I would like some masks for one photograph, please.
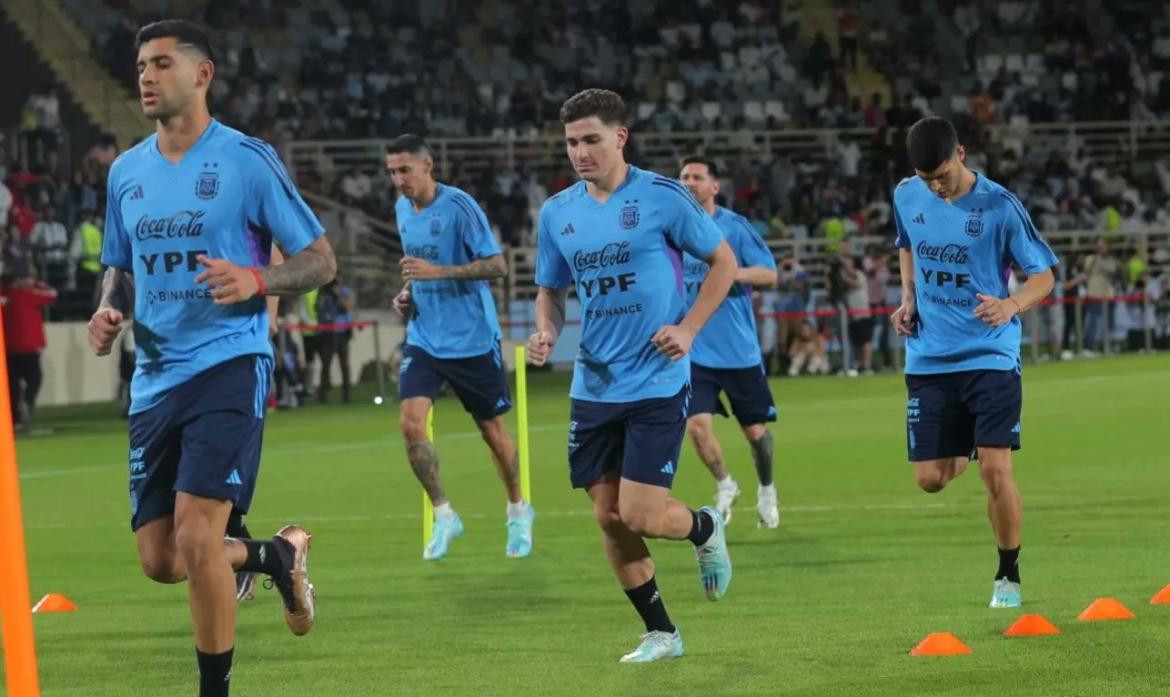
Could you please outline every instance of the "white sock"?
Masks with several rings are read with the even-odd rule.
[[[528,505],[526,501],[522,500],[514,503],[510,501],[507,505],[507,517],[521,517],[526,511]]]
[[[762,485],[758,486],[758,495],[762,496],[766,494],[768,495],[775,496],[776,492],[774,483],[766,486]]]
[[[728,475],[727,477],[717,482],[718,489],[723,490],[734,490],[738,485],[732,476]]]
[[[444,502],[446,503],[434,507],[434,512],[436,517],[449,517],[455,514],[454,510],[449,502]]]

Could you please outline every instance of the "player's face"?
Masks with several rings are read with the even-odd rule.
[[[690,163],[684,166],[680,175],[680,179],[688,188],[701,205],[707,206],[713,201],[719,190],[718,180],[711,176],[708,166],[701,163]]]
[[[429,156],[423,157],[410,153],[394,153],[386,156],[386,166],[395,187],[402,195],[413,200],[418,194],[426,189],[431,179],[433,161]]]
[[[197,100],[204,99],[205,91],[212,78],[214,70],[213,63],[196,52],[182,46],[172,37],[164,37],[146,42],[140,47],[137,62],[141,103],[146,117],[158,120],[165,120],[184,112]]]
[[[958,146],[951,158],[943,162],[939,167],[932,171],[915,170],[917,175],[927,183],[933,193],[944,199],[951,199],[958,190],[962,183],[962,175],[965,168],[965,150],[962,146]]]
[[[607,125],[594,115],[565,124],[565,136],[567,153],[574,169],[581,178],[591,182],[603,181],[618,166],[624,162],[622,150],[628,139],[628,130],[623,126]]]

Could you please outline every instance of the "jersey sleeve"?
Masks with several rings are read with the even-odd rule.
[[[689,191],[679,181],[657,178],[650,184],[656,195],[666,234],[673,244],[700,260],[708,260],[725,237],[710,215],[701,208]]]
[[[755,267],[762,267],[770,269],[776,269],[775,258],[755,228],[743,217],[736,217],[735,222],[736,233],[734,243],[729,239],[740,266],[744,268]]]
[[[893,197],[892,212],[892,216],[894,220],[896,229],[895,245],[899,248],[908,250],[912,249],[912,244],[902,216],[898,206],[897,196]]]
[[[470,258],[474,260],[482,259],[502,254],[502,252],[485,214],[477,203],[468,195],[455,192],[454,197],[457,213],[458,229],[464,246]]]
[[[317,217],[301,197],[273,148],[266,143],[253,139],[244,139],[240,144],[243,149],[241,160],[249,185],[246,203],[249,221],[258,225],[272,235],[287,256],[292,256],[301,252],[325,232]]]
[[[125,271],[132,271],[133,265],[132,254],[129,235],[123,223],[119,201],[119,188],[115,180],[115,176],[111,174],[107,188],[106,220],[102,238],[101,262],[107,266]]]
[[[1030,275],[1048,270],[1058,263],[1058,259],[1049,246],[1042,238],[1022,204],[1012,194],[1005,194],[1002,209],[1004,235],[1007,248],[1016,265]]]
[[[573,280],[571,270],[564,256],[556,244],[549,230],[547,209],[543,209],[540,213],[536,265],[536,285],[550,288],[564,288],[570,286]]]

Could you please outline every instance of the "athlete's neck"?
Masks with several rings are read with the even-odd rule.
[[[437,181],[431,180],[432,181],[419,191],[417,196],[411,199],[415,211],[419,212],[425,208],[433,202],[437,195],[437,190],[439,185]]]
[[[179,114],[166,119],[161,119],[157,121],[156,131],[159,151],[165,158],[176,165],[203,135],[211,122],[211,117],[205,105],[200,108],[194,109],[189,113]]]
[[[630,165],[624,161],[617,165],[609,175],[602,180],[597,182],[586,181],[587,192],[594,198],[603,204],[628,177]]]
[[[714,198],[712,198],[706,202],[701,205],[713,218],[716,215],[717,207]]]
[[[947,199],[947,203],[953,203],[957,200],[968,194],[975,185],[977,177],[975,173],[964,165],[961,177],[960,185],[956,191],[951,197]]]

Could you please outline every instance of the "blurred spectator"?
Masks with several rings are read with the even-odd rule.
[[[2,290],[4,335],[6,342],[11,410],[15,426],[19,431],[27,428],[33,413],[42,380],[40,355],[46,346],[44,327],[44,307],[56,299],[57,292],[46,284],[37,281],[30,269],[16,274],[17,280],[3,285]]]
[[[1115,294],[1123,277],[1122,265],[1111,253],[1108,242],[1103,238],[1097,241],[1094,254],[1085,255],[1082,268],[1086,281],[1086,299],[1084,325],[1085,329],[1082,349],[1087,354],[1091,354],[1093,346],[1108,339],[1111,329],[1110,315],[1111,299]]]
[[[810,322],[802,322],[799,327],[798,332],[789,350],[790,365],[788,371],[789,376],[798,376],[807,367],[808,374],[827,374],[830,370],[824,338],[818,333]]]
[[[12,193],[8,187],[3,181],[3,177],[0,177],[0,224],[6,225],[9,218],[9,213],[14,201]]]
[[[862,268],[865,275],[868,301],[873,314],[871,322],[876,323],[877,345],[882,357],[882,367],[887,370],[894,367],[889,338],[889,322],[884,321],[888,313],[884,311],[890,282],[890,253],[884,249],[871,244],[867,249]]]
[[[74,275],[70,262],[70,243],[68,231],[64,225],[56,219],[56,210],[51,206],[47,206],[41,212],[40,219],[33,228],[30,238],[30,243],[39,273],[51,286],[74,288]]]
[[[339,273],[335,279],[320,289],[316,301],[316,320],[321,325],[333,325],[318,331],[319,350],[321,361],[321,370],[318,388],[318,400],[322,403],[327,402],[331,384],[332,357],[337,357],[341,373],[341,398],[343,403],[349,403],[350,397],[351,376],[349,357],[349,344],[354,330],[348,325],[352,322],[352,312],[354,308],[354,295],[352,289],[345,285]]]
[[[76,286],[80,291],[96,298],[98,281],[102,270],[101,258],[102,242],[102,230],[98,225],[99,217],[94,209],[86,209],[82,211],[80,223],[74,233],[70,250],[70,264],[76,274]]]

